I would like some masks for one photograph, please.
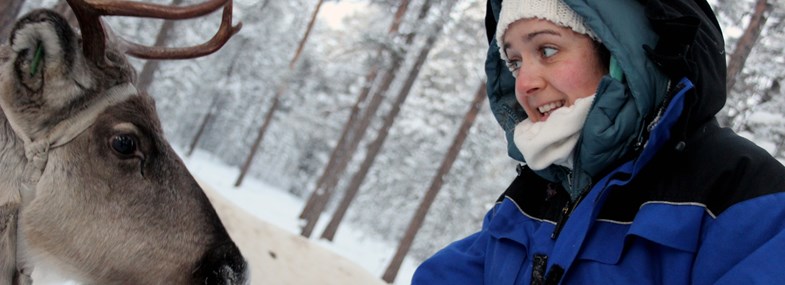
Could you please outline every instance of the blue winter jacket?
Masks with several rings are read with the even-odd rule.
[[[487,215],[480,231],[443,249],[419,266],[411,284],[505,284],[785,284],[785,167],[763,150],[729,130],[719,127],[714,116],[725,103],[725,59],[722,35],[710,7],[702,0],[643,1],[621,0],[586,1],[564,0],[582,16],[620,63],[626,78],[621,81],[605,77],[601,82],[575,155],[576,168],[572,171],[556,166],[536,173],[525,166],[519,167],[519,174]],[[513,99],[512,78],[499,58],[497,45],[492,39],[500,1],[489,0],[487,21],[490,45],[486,67],[491,108],[509,137],[515,124],[526,117]],[[509,156],[523,161],[510,138]]]

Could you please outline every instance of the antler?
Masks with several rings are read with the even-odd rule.
[[[127,54],[135,57],[147,59],[185,59],[199,57],[213,53],[223,46],[229,38],[241,29],[242,23],[232,26],[232,0],[212,0],[199,4],[180,7],[127,1],[97,0],[67,0],[78,20],[82,32],[83,44],[83,49],[85,56],[97,64],[105,61],[104,54],[106,46],[106,34],[100,19],[101,16],[127,16],[176,20],[193,18],[202,16],[212,12],[223,6],[223,11],[221,25],[217,33],[207,42],[196,46],[181,48],[171,48],[144,46],[123,40],[128,46]]]

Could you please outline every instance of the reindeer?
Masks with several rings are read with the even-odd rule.
[[[49,10],[36,10],[17,20],[8,45],[0,47],[0,219],[0,284],[31,284],[37,277],[53,272],[87,284],[248,284],[247,265],[202,190],[164,138],[152,97],[134,86],[136,74],[124,54],[151,59],[191,58],[208,54],[220,48],[241,27],[231,25],[231,0],[214,0],[191,6],[171,7],[124,1],[68,0],[78,19],[81,30],[81,39],[61,16]],[[122,40],[108,41],[99,16],[108,15],[181,19],[201,16],[223,7],[223,20],[218,32],[208,43],[189,48],[167,49],[135,45]]]

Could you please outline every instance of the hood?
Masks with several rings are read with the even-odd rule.
[[[718,23],[708,4],[703,0],[644,1],[618,0],[589,1],[585,0],[562,0],[581,16],[615,58],[624,74],[623,82],[606,76],[602,79],[576,149],[575,168],[572,173],[573,181],[566,181],[570,171],[559,166],[552,166],[537,173],[541,176],[552,181],[569,182],[569,188],[579,189],[588,184],[591,180],[640,150],[647,136],[646,127],[663,107],[669,87],[685,76],[696,86],[687,96],[685,109],[676,127],[675,139],[686,137],[690,131],[709,120],[725,105],[725,65],[724,42]],[[515,125],[526,118],[526,114],[516,101],[514,93],[514,79],[500,57],[494,35],[502,0],[488,0],[485,20],[489,46],[486,62],[489,102],[495,117],[505,132],[508,143],[508,154],[514,159],[525,162],[512,139]]]

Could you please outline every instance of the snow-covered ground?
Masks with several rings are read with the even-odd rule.
[[[324,257],[323,251],[334,253],[353,264],[343,265],[341,260],[325,260],[308,266],[317,266],[321,264],[325,268],[294,268],[298,274],[303,274],[303,283],[286,283],[290,284],[316,284],[308,282],[315,276],[305,276],[310,273],[319,276],[325,270],[363,270],[367,272],[357,272],[360,281],[367,275],[380,277],[386,268],[395,251],[397,244],[383,242],[370,237],[362,232],[354,229],[348,223],[344,223],[337,233],[333,242],[315,238],[306,241],[299,236],[299,215],[304,203],[302,199],[247,176],[240,188],[232,187],[239,174],[239,169],[224,164],[207,153],[196,151],[192,157],[182,157],[191,172],[201,183],[205,184],[227,201],[242,210],[235,216],[222,216],[222,219],[233,219],[233,221],[224,221],[230,234],[234,234],[231,224],[254,223],[252,217],[244,217],[242,213],[246,213],[274,226],[273,228],[264,225],[247,224],[248,228],[261,226],[266,230],[276,231],[276,235],[284,234],[292,237],[290,243],[299,247],[291,250],[302,251],[304,247],[314,250],[315,256]],[[394,284],[409,284],[417,262],[407,258],[402,266]],[[322,217],[314,232],[314,236],[318,236],[330,217]],[[244,252],[244,255],[269,255],[269,252]],[[260,280],[251,284],[261,284],[265,276],[252,276],[252,280]],[[238,246],[243,250],[259,250],[266,251],[263,247],[246,249],[238,241]],[[221,206],[215,205],[221,216]],[[247,257],[253,268],[254,260]],[[288,253],[273,253],[282,256]],[[224,202],[215,200],[215,204]],[[274,228],[280,228],[281,233]]]

